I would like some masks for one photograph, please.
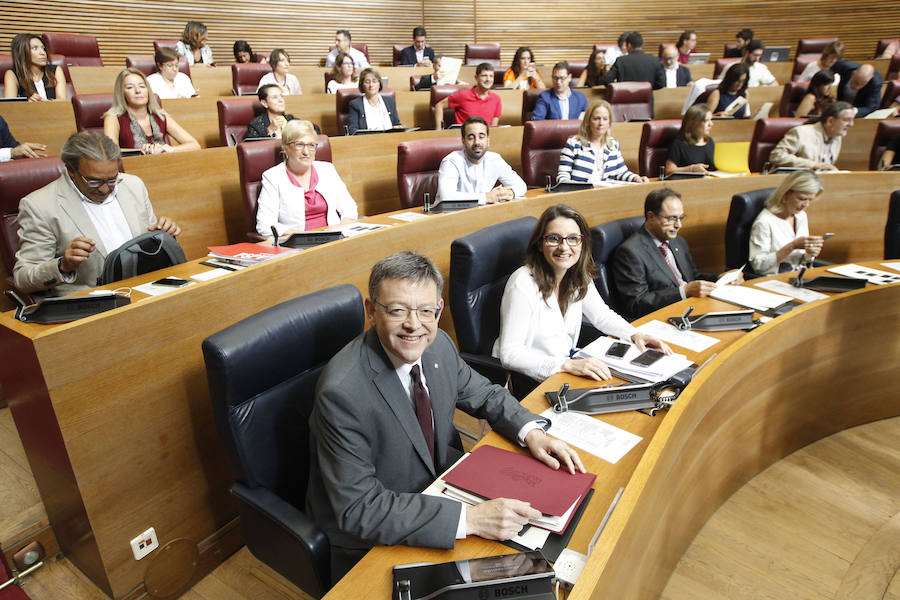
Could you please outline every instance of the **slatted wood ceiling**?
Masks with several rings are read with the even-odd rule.
[[[402,0],[353,2],[338,0],[307,2],[275,0],[235,1],[213,0],[139,2],[118,0],[4,0],[0,5],[0,52],[6,52],[14,33],[51,31],[95,34],[105,63],[122,65],[127,54],[151,54],[153,38],[178,38],[186,20],[206,22],[215,59],[230,64],[232,42],[244,38],[257,50],[267,52],[278,45],[287,49],[296,64],[317,64],[332,43],[335,28],[350,28],[356,42],[367,43],[373,63],[389,64],[393,43],[408,43],[413,26],[425,25],[435,51],[461,57],[466,41],[500,41],[504,63],[509,63],[518,45],[531,46],[539,63],[548,64],[563,59],[586,59],[594,42],[614,42],[621,30],[638,29],[644,36],[647,50],[654,53],[659,42],[675,41],[683,28],[698,30],[698,50],[720,57],[724,43],[732,42],[736,31],[749,25],[766,44],[796,46],[796,38],[839,35],[848,46],[848,56],[859,59],[872,56],[877,38],[900,36],[900,10],[895,2],[875,3],[863,0],[788,0],[698,2],[694,0],[541,1],[507,0]]]

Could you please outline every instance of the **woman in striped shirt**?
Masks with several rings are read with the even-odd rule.
[[[589,182],[597,185],[604,180],[615,180],[633,182],[648,182],[648,178],[632,172],[627,168],[617,140],[610,135],[611,121],[611,106],[603,100],[592,103],[585,112],[579,134],[568,139],[561,153],[557,177],[557,181]]]

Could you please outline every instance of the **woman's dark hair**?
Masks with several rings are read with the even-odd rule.
[[[710,108],[704,103],[698,103],[691,106],[684,115],[678,137],[685,142],[692,145],[696,145],[698,141],[696,132],[699,126],[705,119],[707,114],[711,112]]]
[[[43,46],[43,41],[40,35],[24,33],[13,37],[10,45],[13,64],[13,71],[16,77],[19,87],[25,90],[25,97],[29,97],[37,92],[32,78],[32,65],[30,43],[31,39],[37,39]],[[56,79],[55,75],[56,67],[51,64],[47,52],[47,63],[42,69],[47,80],[47,87],[54,88],[56,84]]]
[[[352,57],[349,56],[349,54],[339,51],[336,56],[334,65],[332,68],[332,78],[339,83],[343,83],[342,79],[341,68],[343,63],[345,59],[349,59],[353,61]],[[353,74],[351,74],[351,82],[355,79]]]
[[[746,74],[747,77],[737,93],[737,95],[746,97],[746,92],[749,80],[749,67],[741,61],[732,65],[726,72],[718,88],[720,92],[730,93],[731,88],[738,82],[741,76]]]
[[[251,47],[247,41],[242,40],[234,41],[233,50],[233,54],[236,61],[239,61],[239,53],[243,52],[247,52],[250,56],[250,62],[253,62],[254,56]]]
[[[814,94],[815,102],[811,115],[822,115],[826,110],[835,100],[832,96],[824,92],[822,88],[827,85],[834,84],[834,73],[829,69],[819,71],[811,78],[808,88],[808,93]]]
[[[595,266],[591,251],[591,232],[584,218],[578,211],[564,204],[559,204],[547,208],[541,216],[528,242],[524,264],[529,268],[545,302],[555,289],[555,276],[543,253],[544,241],[543,237],[550,222],[557,218],[568,218],[576,222],[583,237],[580,256],[577,263],[567,270],[560,284],[559,295],[560,307],[564,314],[569,302],[583,300],[587,293],[589,285],[593,285]]]
[[[695,34],[695,30],[685,30],[680,36],[676,44],[676,48],[681,49],[685,42],[689,40],[691,36]]]
[[[374,76],[378,80],[379,84],[379,93],[383,88],[383,81],[379,73],[376,69],[369,67],[360,72],[358,81],[358,85],[359,91],[365,94],[363,83],[366,76],[370,74]]]
[[[181,41],[190,48],[196,50],[202,48],[201,40],[203,36],[207,34],[207,27],[202,22],[196,21],[188,21],[183,31]]]
[[[520,59],[523,53],[528,52],[531,56],[531,61],[534,62],[534,54],[530,48],[522,46],[524,47],[519,47],[515,53],[512,63],[511,68],[516,78],[520,75],[521,71],[519,64]]]
[[[290,62],[290,56],[285,49],[281,48],[276,48],[271,51],[269,59],[269,63],[272,70],[274,72],[277,64],[280,59],[282,55]]]
[[[598,70],[595,65],[597,55],[602,53],[605,57],[605,50],[595,48],[591,54],[586,69],[587,73],[585,83],[586,86],[591,87],[597,86],[602,84],[602,80],[606,72],[608,66],[606,65],[604,59],[604,67]]]
[[[174,60],[179,60],[179,55],[173,48],[161,46],[154,52],[154,59],[158,69],[164,64]]]

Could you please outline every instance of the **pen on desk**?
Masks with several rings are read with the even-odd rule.
[[[280,246],[279,245],[279,235],[275,226],[273,225],[272,224],[271,229],[274,238],[273,241],[273,245],[276,247]]]

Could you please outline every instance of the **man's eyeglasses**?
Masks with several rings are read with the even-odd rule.
[[[568,246],[573,247],[581,245],[583,241],[584,237],[582,234],[574,234],[566,236],[562,236],[558,234],[547,234],[543,236],[544,243],[549,246],[559,246],[564,240]]]
[[[93,189],[97,189],[105,185],[111,190],[118,184],[118,174],[115,178],[107,180],[101,179],[88,178],[76,170],[75,172],[87,186]]]
[[[298,141],[295,141],[288,144],[298,150],[304,150],[302,149],[311,150],[316,150],[318,143],[306,143]]]
[[[686,215],[678,215],[666,216],[658,215],[660,219],[661,219],[666,223],[671,225],[677,222],[681,222],[683,223],[686,219]]]
[[[373,302],[384,309],[389,320],[396,321],[405,321],[414,311],[420,323],[429,323],[435,321],[439,315],[441,310],[439,307],[434,307],[426,306],[414,308],[410,308],[399,305],[385,305],[373,299]]]

